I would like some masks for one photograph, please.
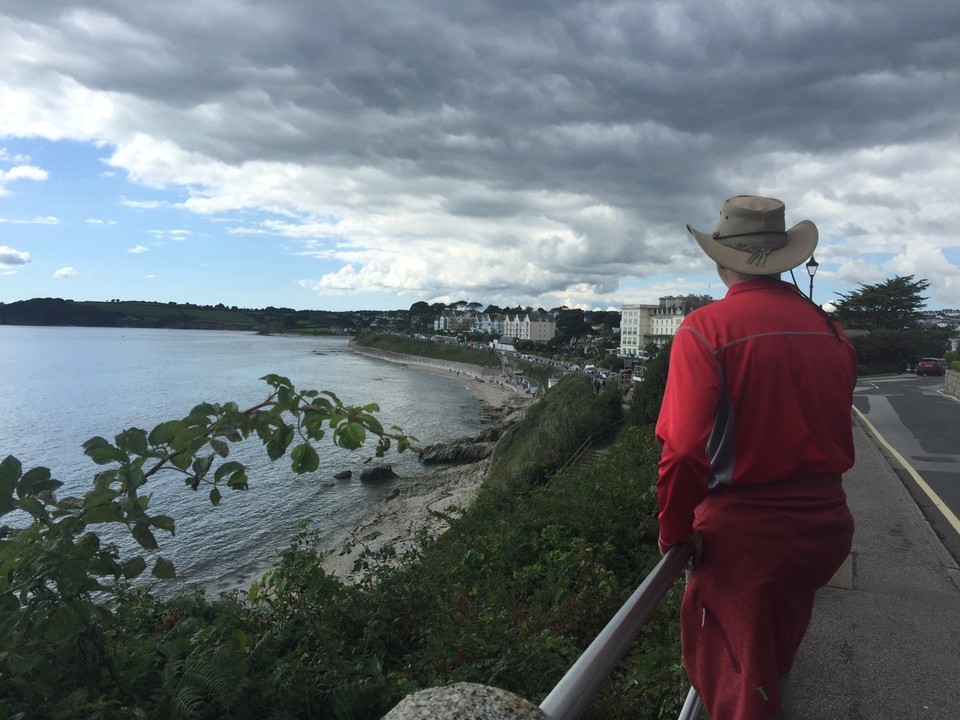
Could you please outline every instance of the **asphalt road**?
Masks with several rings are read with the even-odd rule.
[[[954,558],[960,559],[960,443],[960,401],[944,393],[943,377],[921,377],[905,374],[897,376],[860,380],[855,391],[853,403],[880,437],[882,449],[934,529]]]

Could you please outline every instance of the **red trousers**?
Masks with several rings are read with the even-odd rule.
[[[830,580],[850,552],[854,527],[839,476],[803,476],[773,485],[715,490],[697,508],[695,526],[704,536],[703,560],[693,568],[682,603],[681,618],[683,657],[687,674],[701,698],[711,720],[770,720],[780,709],[780,681],[788,675],[810,619],[816,591]]]

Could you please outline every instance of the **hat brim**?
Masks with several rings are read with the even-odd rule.
[[[799,266],[813,254],[818,243],[818,229],[811,220],[803,220],[785,232],[788,240],[783,247],[769,253],[762,265],[748,262],[751,258],[751,253],[725,245],[713,238],[713,234],[701,232],[688,225],[687,229],[694,237],[701,248],[709,257],[722,266],[739,273],[751,275],[760,275],[777,274]]]

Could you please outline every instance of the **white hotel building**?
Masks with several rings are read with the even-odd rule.
[[[650,343],[659,346],[666,344],[674,335],[688,312],[685,297],[662,297],[658,305],[624,304],[621,310],[621,337],[619,355],[626,357],[636,357]]]

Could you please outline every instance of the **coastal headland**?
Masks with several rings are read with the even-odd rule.
[[[384,502],[380,509],[351,530],[335,538],[324,550],[323,568],[330,574],[347,583],[358,582],[365,571],[357,568],[358,562],[367,557],[373,558],[384,548],[392,545],[398,561],[414,547],[419,534],[424,531],[432,538],[447,530],[450,521],[469,506],[486,477],[489,461],[485,459],[478,462],[448,466],[438,469],[425,469],[423,474],[398,480],[398,487]],[[533,398],[495,369],[391,352],[359,345],[351,341],[350,347],[354,352],[382,360],[402,364],[412,369],[460,378],[479,401],[485,405],[492,421],[504,420],[528,404]]]

